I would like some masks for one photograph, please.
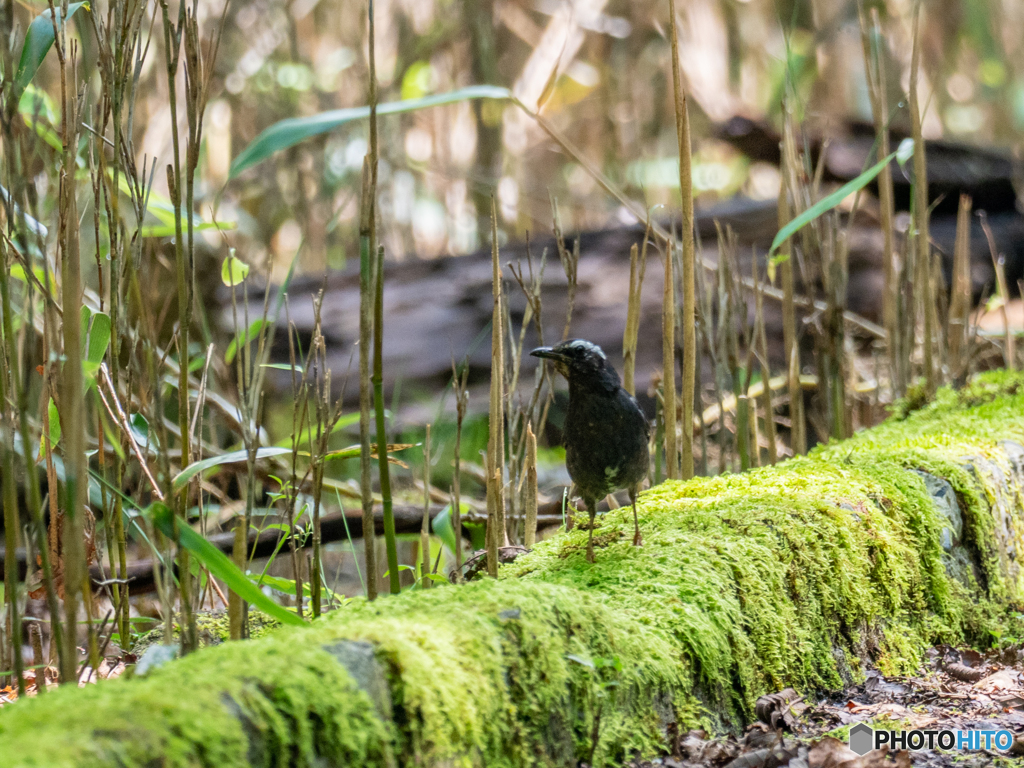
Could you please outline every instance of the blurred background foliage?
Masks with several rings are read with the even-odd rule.
[[[378,0],[377,62],[381,102],[420,97],[478,83],[508,86],[529,106],[542,102],[542,113],[633,196],[677,211],[678,180],[667,33],[667,3],[642,0]],[[223,255],[230,244],[251,264],[268,263],[280,277],[301,245],[300,270],[315,272],[342,267],[356,253],[359,175],[368,140],[366,122],[357,122],[292,148],[229,182],[230,161],[262,130],[278,120],[367,103],[366,4],[336,0],[256,0],[231,4],[214,71],[196,199],[204,219],[238,222],[233,233],[205,232],[208,247]],[[558,198],[565,231],[596,229],[634,221],[523,112],[506,103],[488,100],[381,118],[380,233],[390,259],[429,258],[472,251],[486,242],[489,195],[497,195],[502,237],[516,240],[551,229],[550,194]],[[793,80],[797,120],[823,133],[842,133],[847,120],[871,121],[856,3],[833,0],[686,0],[680,4],[682,59],[694,127],[694,182],[698,206],[741,192],[755,198],[774,198],[779,190],[777,169],[752,162],[715,135],[733,115],[777,121],[788,72]],[[924,5],[922,86],[927,104],[923,134],[983,144],[1015,145],[1024,127],[1024,5],[1016,0],[931,0]],[[139,155],[167,158],[172,136],[158,34],[143,65],[142,95],[135,111]],[[910,0],[866,3],[878,9],[886,33],[890,94],[905,93],[910,77]],[[96,60],[84,13],[72,21],[79,27],[84,81]],[[49,57],[35,81],[43,92],[55,94],[59,85],[56,58]],[[224,5],[217,0],[199,1],[200,29],[213,30]],[[24,2],[15,13],[24,25],[45,6]],[[893,125],[909,125],[903,104],[894,100]],[[157,174],[155,191],[167,194],[163,174]],[[58,113],[48,102],[43,114],[56,121]]]

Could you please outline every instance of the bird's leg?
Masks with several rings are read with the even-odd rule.
[[[586,499],[586,505],[588,510],[590,525],[589,524],[587,551],[587,561],[591,563],[595,563],[593,544],[593,532],[595,524],[597,502],[593,499]]]
[[[630,489],[629,494],[632,505],[635,527],[635,532],[633,542],[633,546],[642,546],[642,536],[639,528],[637,507],[636,502],[636,498],[637,494],[635,489]]]

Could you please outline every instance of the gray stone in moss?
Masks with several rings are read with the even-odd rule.
[[[963,539],[964,533],[964,517],[952,485],[945,479],[920,470],[910,470],[922,478],[936,509],[942,517],[943,526],[940,532],[940,540],[943,550],[943,562],[947,573],[965,587],[971,589],[973,584],[979,583],[980,573],[977,565]]]
[[[344,640],[324,646],[323,649],[334,657],[348,672],[359,688],[366,693],[374,704],[381,719],[389,722],[392,716],[391,698],[387,680],[383,670],[376,658],[376,649],[372,643],[361,641]]]
[[[1020,565],[1021,550],[1024,546],[1021,540],[1024,535],[1021,524],[1018,520],[1022,497],[1021,488],[1024,483],[1024,474],[1018,471],[1015,457],[1016,449],[1007,450],[1007,444],[1013,441],[999,441],[1006,454],[1011,468],[1009,474],[997,461],[981,456],[970,456],[965,459],[966,465],[981,487],[986,489],[997,549],[1007,583],[1012,586],[1018,583],[1020,576]]]
[[[944,525],[940,535],[942,547],[948,554],[961,544],[963,533],[963,517],[953,487],[947,480],[919,470],[912,470],[923,479],[927,490],[933,501],[937,511],[941,513],[944,519]]]

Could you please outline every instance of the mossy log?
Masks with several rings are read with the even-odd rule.
[[[990,644],[1006,626],[1024,595],[1020,556],[1024,542],[1024,376],[1002,373],[983,376],[959,393],[943,389],[934,403],[808,456],[744,474],[663,484],[641,495],[642,548],[631,547],[631,510],[614,510],[600,519],[596,565],[584,561],[586,530],[559,533],[503,569],[499,579],[405,593],[368,603],[358,599],[306,629],[276,631],[262,639],[207,648],[141,676],[52,693],[0,709],[0,765],[68,766],[461,765],[601,765],[664,752],[675,736],[698,724],[716,730],[741,727],[759,695],[791,686],[805,692],[834,690],[861,678],[870,665],[888,672],[914,669],[929,643]]]

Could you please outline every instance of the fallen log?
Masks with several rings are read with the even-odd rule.
[[[986,644],[1007,626],[1024,597],[1020,557],[1024,549],[1024,375],[999,373],[982,376],[959,393],[942,389],[933,404],[795,460],[741,474],[662,484],[641,495],[642,549],[631,546],[632,514],[625,508],[601,516],[596,564],[585,562],[586,530],[563,531],[503,568],[498,578],[351,603],[307,628],[276,631],[262,639],[207,648],[137,677],[53,692],[0,709],[0,748],[5,766],[129,766],[398,765],[608,765],[669,752],[674,738],[691,728],[734,729],[753,718],[757,697],[789,687],[802,694],[838,689],[876,667],[891,674],[916,669],[924,649],[934,642]]]
[[[363,538],[363,524],[361,512],[337,512],[323,515],[321,519],[321,543]],[[249,532],[247,551],[252,559],[268,557],[278,550],[281,541],[288,534],[278,528],[260,530],[255,525]],[[128,562],[126,578],[132,594],[148,593],[156,589],[152,559]],[[422,525],[423,508],[397,504],[393,510],[396,533],[419,533]],[[538,525],[543,528],[561,524],[560,501],[544,505],[538,518]],[[234,532],[227,531],[208,535],[207,540],[223,553],[231,553],[234,545]],[[94,587],[99,588],[112,577],[107,563],[101,561],[92,564],[88,570]],[[25,580],[27,573],[27,554],[23,547],[16,550],[19,579]],[[375,531],[379,536],[384,534],[382,510],[375,510]],[[472,513],[463,516],[467,523],[482,523],[486,517]],[[434,505],[429,512],[431,521],[442,511],[443,507]],[[310,537],[305,537],[303,548],[313,547]],[[0,573],[3,569],[5,554],[0,549]]]

